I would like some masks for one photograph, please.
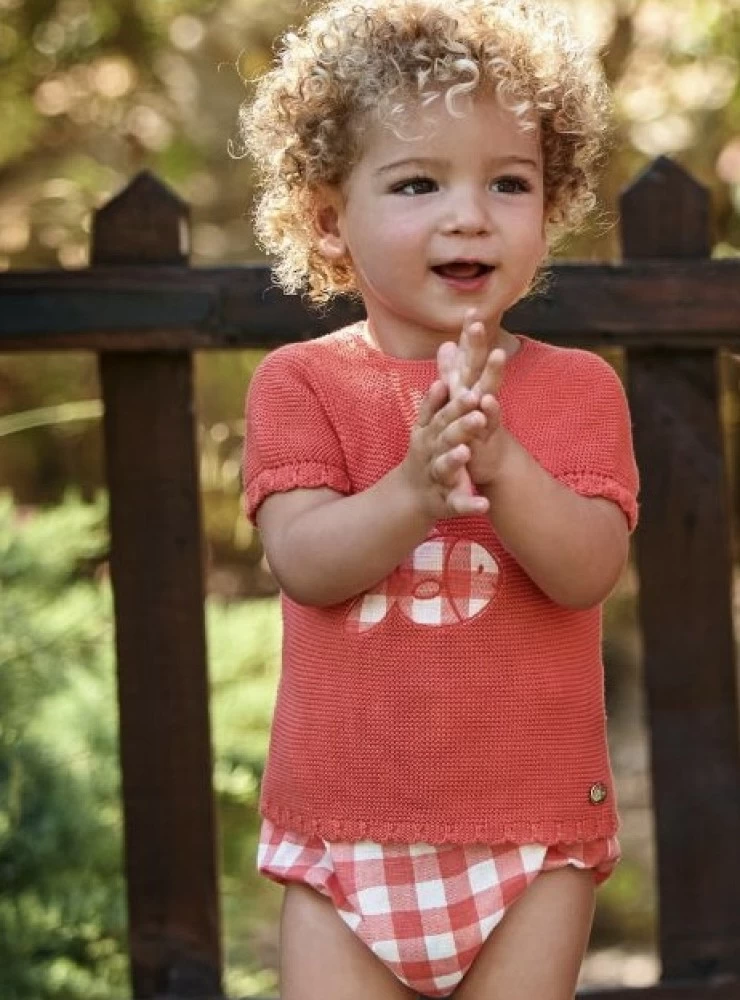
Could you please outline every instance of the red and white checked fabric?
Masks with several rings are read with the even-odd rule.
[[[343,921],[406,986],[429,997],[448,997],[457,987],[492,930],[538,874],[571,864],[582,869],[591,869],[597,884],[607,878],[619,860],[619,845],[616,836],[587,843],[544,845],[478,845],[381,844],[372,842],[336,843],[283,830],[265,819],[261,830],[257,864],[261,873],[280,883],[293,881],[307,884],[331,900]]]
[[[493,555],[476,541],[441,537],[427,540],[420,545],[381,583],[358,598],[352,606],[346,621],[347,629],[354,632],[365,632],[382,622],[394,606],[409,619],[418,624],[432,626],[448,626],[471,619],[486,609],[493,598],[499,585],[499,566]]]

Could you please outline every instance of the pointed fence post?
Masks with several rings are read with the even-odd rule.
[[[642,520],[635,539],[640,584],[639,599],[650,728],[660,903],[660,946],[664,979],[703,979],[740,973],[740,909],[736,898],[740,881],[740,752],[738,736],[738,706],[731,598],[732,580],[730,530],[719,401],[717,351],[699,348],[682,350],[636,349],[628,351],[628,382],[638,460],[642,477]],[[623,249],[626,260],[706,258],[710,255],[708,192],[677,165],[661,157],[623,195],[621,205]]]
[[[105,410],[104,429],[107,475],[110,494],[111,566],[115,608],[130,956],[135,998],[221,997],[221,956],[205,636],[201,521],[193,398],[192,358],[188,352],[146,353],[102,352],[100,368]],[[188,208],[153,177],[143,173],[121,194],[95,214],[92,265],[157,266],[187,264]]]

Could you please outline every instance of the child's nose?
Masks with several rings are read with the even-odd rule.
[[[451,198],[444,227],[445,232],[453,234],[458,233],[478,235],[488,233],[491,228],[491,221],[483,194],[477,191],[467,189],[456,192]]]

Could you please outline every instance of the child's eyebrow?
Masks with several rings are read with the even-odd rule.
[[[377,176],[400,168],[411,167],[446,167],[450,162],[443,158],[424,158],[414,157],[391,162],[382,166],[375,171]],[[525,166],[539,171],[540,166],[539,162],[531,158],[517,155],[509,155],[500,157],[493,157],[487,162],[487,166],[499,168],[506,166]]]

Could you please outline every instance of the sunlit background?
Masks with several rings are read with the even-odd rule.
[[[109,1000],[128,996],[110,599],[106,561],[105,501],[99,426],[101,409],[94,358],[86,355],[0,355],[0,623],[0,996],[5,1000]],[[86,267],[92,214],[144,167],[154,171],[193,207],[193,262],[201,266],[260,259],[250,227],[250,163],[228,155],[240,103],[249,94],[250,80],[268,65],[277,33],[303,19],[308,8],[280,0],[0,0],[0,269]],[[267,995],[275,989],[277,889],[253,875],[257,798],[279,658],[280,636],[275,590],[257,538],[239,513],[243,394],[258,352],[199,355],[197,379],[201,472],[208,551],[209,651],[219,816],[227,987],[231,995]],[[712,192],[713,255],[740,255],[740,0],[562,0],[585,38],[600,52],[615,95],[619,135],[603,180],[601,210],[591,227],[562,250],[570,258],[611,260],[619,255],[616,221],[618,193],[657,154],[673,156]],[[611,740],[624,818],[624,862],[602,891],[583,983],[639,985],[656,981],[654,853],[635,601],[636,582],[631,568],[607,606],[605,647]],[[733,357],[722,360],[729,480],[734,489],[737,456],[737,373]],[[620,368],[619,351],[608,356]]]

